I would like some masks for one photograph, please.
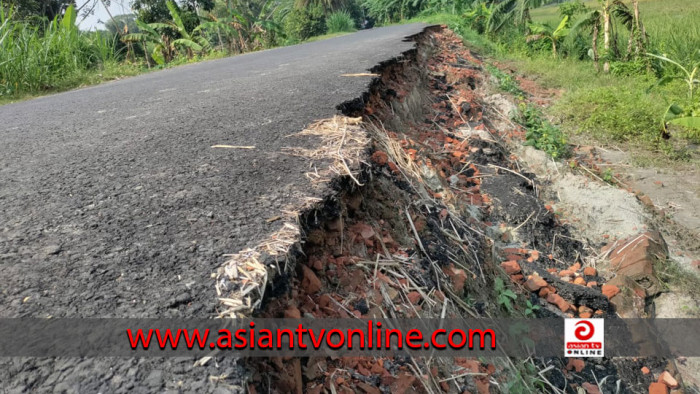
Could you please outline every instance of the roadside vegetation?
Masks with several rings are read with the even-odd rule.
[[[34,96],[118,78],[174,65],[303,42],[318,36],[333,36],[354,31],[359,27],[369,27],[367,15],[356,0],[321,1],[313,0],[134,0],[129,2],[135,14],[111,16],[102,29],[94,31],[80,31],[76,23],[94,9],[110,2],[101,0],[54,0],[45,2],[30,0],[9,0],[0,3],[0,104]]]
[[[648,152],[657,152],[664,160],[683,161],[691,159],[693,147],[700,143],[700,97],[697,93],[700,74],[700,3],[689,0],[656,1],[650,0],[626,1],[601,0],[554,2],[534,0],[474,1],[459,12],[418,16],[417,20],[448,24],[471,45],[509,69],[516,69],[543,87],[561,92],[561,96],[542,114],[574,140],[584,140],[591,137],[603,144],[622,144]],[[552,132],[538,132],[542,127],[528,128],[528,142],[558,155],[563,153],[551,145]],[[514,77],[491,66],[490,71],[505,91],[519,97],[521,89]]]
[[[131,0],[134,14],[111,17],[100,31],[78,31],[76,20],[102,0],[54,0],[51,7],[40,7],[41,2],[9,0],[0,7],[0,103],[178,64],[303,42],[320,36],[329,37],[371,26],[417,20],[447,24],[473,46],[494,59],[537,80],[541,86],[563,92],[553,105],[535,116],[534,109],[526,106],[518,121],[537,120],[528,135],[528,142],[558,156],[565,155],[565,136],[591,136],[605,143],[628,143],[659,152],[672,159],[689,159],[687,146],[700,143],[700,96],[697,92],[700,66],[700,3],[693,0],[575,0],[567,1],[525,0]],[[494,67],[489,69],[510,94],[523,95],[514,77]]]

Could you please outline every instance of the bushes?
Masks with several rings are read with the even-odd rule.
[[[352,17],[349,12],[343,11],[339,11],[331,14],[327,17],[326,24],[328,34],[344,32],[351,32],[356,30],[354,21]]]
[[[656,99],[645,93],[642,85],[630,84],[615,84],[617,85],[581,89],[573,92],[557,106],[569,122],[580,131],[587,132],[602,140],[627,141],[643,140],[648,142],[655,141],[659,134],[659,114],[664,112],[664,105],[663,101]]]
[[[526,130],[526,144],[534,147],[545,152],[554,158],[566,158],[570,153],[565,136],[560,129],[545,119],[539,109],[532,105],[521,104],[520,109],[520,118],[518,120]]]
[[[293,40],[302,41],[314,36],[324,34],[325,30],[325,17],[323,8],[318,6],[305,8],[295,8],[287,15],[284,21],[284,30],[288,38]]]
[[[71,6],[66,12],[62,20],[54,19],[45,29],[12,19],[11,11],[5,13],[0,6],[0,95],[9,96],[55,88],[79,80],[85,71],[96,68],[116,59],[115,41],[112,35],[95,33],[81,33],[75,25],[75,11]]]

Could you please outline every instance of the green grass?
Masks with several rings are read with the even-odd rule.
[[[336,33],[331,33],[317,36],[311,37],[308,39],[301,42],[304,43],[319,41],[323,40],[342,36],[347,35],[352,33],[350,32],[340,32]]]
[[[560,90],[562,94],[552,107],[545,109],[547,117],[552,118],[566,134],[590,136],[603,143],[627,144],[676,159],[689,159],[688,154],[684,150],[688,143],[699,143],[698,138],[689,133],[677,130],[673,134],[676,141],[669,143],[660,139],[661,119],[670,102],[686,102],[684,86],[678,82],[659,88],[649,89],[657,82],[657,76],[646,70],[646,66],[639,67],[632,63],[613,64],[623,75],[615,75],[596,72],[593,62],[585,58],[581,60],[571,57],[554,59],[549,50],[536,50],[526,44],[522,35],[502,36],[492,41],[460,24],[459,18],[439,15],[433,17],[433,22],[447,23],[463,36],[468,44],[495,58],[547,88]],[[673,56],[677,59],[692,59],[700,49],[700,2],[693,0],[641,0],[640,5],[642,19],[650,36],[653,50]],[[560,19],[558,5],[532,10],[534,21],[556,25]],[[597,0],[584,2],[590,7],[598,6]],[[620,41],[626,45],[626,38],[621,35]]]
[[[115,37],[107,33],[89,32],[80,32],[75,25],[75,11],[70,7],[61,21],[54,20],[42,28],[13,19],[11,12],[0,7],[0,100],[6,102],[41,93],[63,90],[86,83],[100,76],[111,78],[117,75],[130,74],[134,71],[127,67],[117,66],[120,58]]]
[[[684,62],[700,61],[700,8],[700,1],[692,0],[640,0],[640,13],[646,30],[652,41],[652,48],[673,58]],[[531,14],[534,22],[547,23],[555,26],[561,20],[558,5],[551,5],[532,10]],[[597,0],[585,0],[584,4],[593,9],[600,7]],[[622,42],[626,44],[627,36],[620,28],[620,37]],[[629,5],[631,1],[627,0],[623,2]]]

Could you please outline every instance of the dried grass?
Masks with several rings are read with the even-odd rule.
[[[292,136],[316,136],[321,138],[321,146],[316,149],[294,148],[284,148],[283,150],[293,155],[309,158],[316,161],[325,160],[331,160],[331,164],[325,169],[320,171],[314,168],[314,172],[307,172],[306,175],[314,184],[327,183],[336,176],[350,176],[357,185],[362,186],[358,179],[364,153],[371,140],[362,126],[362,118],[354,118],[342,116],[334,116],[333,118],[317,121],[301,132]]]
[[[218,316],[232,318],[249,316],[250,312],[259,306],[263,299],[268,279],[268,269],[275,270],[279,273],[287,269],[287,265],[280,267],[279,260],[283,259],[286,264],[287,255],[291,247],[300,240],[300,231],[298,225],[287,222],[282,228],[253,248],[249,248],[232,255],[228,255],[229,259],[216,273],[216,290],[224,309]],[[274,260],[275,266],[268,268],[265,263],[268,258]]]

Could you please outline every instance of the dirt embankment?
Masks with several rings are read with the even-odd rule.
[[[506,316],[615,317],[624,302],[639,302],[627,309],[644,314],[656,289],[653,272],[633,272],[618,269],[638,266],[627,263],[625,250],[634,249],[643,257],[655,251],[660,259],[664,249],[653,249],[656,239],[651,234],[631,240],[621,236],[608,246],[605,257],[597,249],[606,241],[563,221],[549,200],[558,193],[534,174],[524,170],[514,146],[523,132],[492,103],[493,92],[481,58],[465,48],[452,32],[433,28],[418,36],[416,49],[371,70],[378,75],[366,96],[339,106],[345,116],[315,125],[306,132],[326,136],[327,148],[317,152],[296,152],[312,159],[322,157],[335,160],[329,170],[313,169],[308,175],[314,187],[332,187],[332,195],[299,211],[298,220],[290,222],[286,232],[277,234],[253,249],[238,253],[219,273],[217,285],[222,296],[222,317],[251,313],[258,317],[316,318],[429,317],[493,317]],[[469,359],[367,358],[326,359],[328,358],[249,360],[249,392],[365,393],[562,391],[607,392],[645,392],[664,369],[672,369],[665,360],[623,359],[614,360],[536,359],[519,362]],[[507,305],[497,301],[502,283],[521,295]],[[558,203],[573,209],[586,209],[562,197]],[[242,268],[253,275],[253,279],[237,280]],[[615,270],[602,263],[617,258]]]

